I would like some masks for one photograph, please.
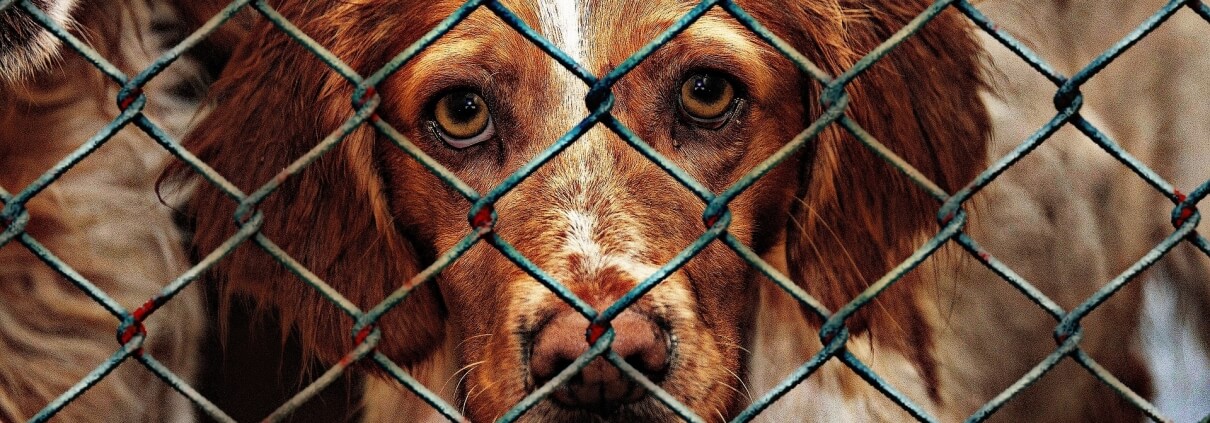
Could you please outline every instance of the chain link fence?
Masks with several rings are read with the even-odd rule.
[[[705,421],[609,349],[615,334],[608,323],[712,242],[723,243],[825,322],[819,333],[825,347],[770,391],[755,399],[734,421],[750,421],[830,360],[839,360],[918,420],[928,422],[938,421],[844,348],[849,336],[845,321],[947,243],[956,243],[1055,319],[1057,347],[1035,367],[969,417],[968,422],[985,421],[1001,406],[1064,360],[1072,359],[1155,421],[1168,421],[1151,403],[1132,391],[1080,349],[1081,320],[1183,241],[1210,255],[1210,242],[1194,230],[1202,218],[1194,206],[1210,193],[1210,180],[1189,193],[1181,193],[1079,114],[1083,104],[1082,85],[1181,9],[1188,9],[1210,22],[1210,6],[1198,0],[1172,0],[1073,76],[1064,75],[990,20],[969,0],[939,0],[841,75],[826,73],[730,0],[705,0],[607,74],[593,75],[497,0],[471,0],[373,74],[363,77],[301,31],[263,0],[236,0],[137,75],[126,75],[82,41],[55,23],[30,0],[0,0],[0,10],[13,7],[24,11],[121,87],[116,100],[122,112],[99,132],[26,187],[13,194],[0,188],[2,230],[0,246],[17,241],[120,320],[117,350],[112,356],[31,419],[45,422],[128,359],[138,361],[216,421],[229,422],[234,420],[140,347],[146,336],[143,321],[235,248],[250,241],[266,251],[353,319],[356,348],[264,420],[279,421],[340,377],[354,361],[370,360],[452,422],[467,419],[375,348],[383,336],[375,324],[381,316],[402,302],[415,287],[429,282],[476,243],[488,243],[590,320],[591,348],[551,380],[528,395],[498,420],[513,422],[599,356],[605,358],[686,421]],[[479,193],[423,153],[390,124],[374,117],[380,100],[374,88],[477,9],[489,10],[550,56],[590,88],[585,100],[591,113],[556,142],[488,192]],[[596,125],[604,125],[645,157],[653,161],[707,205],[702,219],[708,229],[703,235],[611,306],[599,313],[494,233],[494,203]],[[362,311],[258,231],[265,218],[255,209],[286,180],[304,169],[362,125],[369,125],[471,202],[468,233],[459,243],[375,307]],[[610,88],[652,53],[712,9],[723,10],[791,61],[801,72],[826,87],[819,99],[828,109],[775,154],[719,194],[711,191],[644,142],[610,113],[615,101]],[[726,231],[732,219],[727,204],[827,128],[838,125],[940,202],[940,231],[896,267],[839,310],[829,310]],[[248,194],[241,191],[141,114],[147,101],[140,88],[243,9],[252,9],[298,42],[356,88],[350,115],[343,124],[271,181]],[[237,203],[241,230],[139,308],[127,310],[24,231],[30,217],[24,205],[123,128],[133,124]],[[942,189],[874,138],[846,114],[848,84],[949,8],[960,12],[1056,85],[1054,117],[1011,152],[995,161],[968,185],[953,194]],[[1062,128],[1071,125],[1173,203],[1171,221],[1175,230],[1124,272],[1109,281],[1077,307],[1067,311],[982,248],[966,232],[965,202]]]

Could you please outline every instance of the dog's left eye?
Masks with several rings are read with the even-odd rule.
[[[692,74],[682,83],[680,93],[680,104],[683,114],[698,125],[712,129],[717,129],[723,126],[734,109],[737,102],[736,90],[730,79],[717,72],[703,71]]]
[[[488,107],[486,102],[478,92],[468,89],[459,89],[443,95],[435,104],[433,128],[436,135],[452,147],[461,149],[477,144],[490,138],[494,132],[494,127]]]

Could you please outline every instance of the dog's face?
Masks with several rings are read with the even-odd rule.
[[[599,312],[612,305],[705,233],[703,200],[603,125],[597,125],[494,203],[494,233]],[[376,88],[382,99],[377,115],[480,194],[488,192],[539,155],[590,113],[584,104],[589,88],[488,10],[480,8]],[[613,117],[711,192],[721,192],[774,153],[820,115],[819,86],[722,10],[715,8],[613,85]],[[259,210],[266,212],[263,233],[361,307],[370,307],[471,234],[470,202],[372,129],[365,126],[301,174],[290,178]],[[827,130],[730,203],[728,233],[775,263],[789,262],[786,272],[833,308],[854,295],[902,256],[937,208],[931,198],[908,190],[904,178],[837,130]],[[498,417],[588,349],[586,319],[497,250],[481,241],[380,321],[384,339],[377,349],[403,363],[417,363],[435,354],[451,354],[466,374],[456,393],[474,422]],[[613,320],[613,351],[700,416],[732,416],[749,401],[740,391],[757,299],[757,272],[727,247],[715,241]],[[187,143],[206,161],[246,191],[261,185],[349,116],[352,87],[266,23],[253,30],[214,89],[215,108]],[[945,15],[903,49],[907,51],[858,79],[848,91],[864,99],[848,113],[929,176],[946,186],[964,182],[981,150],[982,121],[952,122],[943,118],[959,106],[981,113],[973,43],[961,24]],[[503,1],[506,7],[595,75],[606,74],[687,13],[694,4],[676,1]],[[461,1],[416,4],[336,2],[327,7],[286,1],[276,7],[362,74],[371,73],[454,11]],[[923,8],[923,4],[854,5],[824,0],[793,3],[740,2],[752,15],[828,72],[839,73]],[[269,301],[300,326],[316,352],[332,359],[351,349],[346,320],[279,266],[244,248],[220,268],[235,288]],[[544,420],[667,421],[674,415],[607,362],[599,358],[526,415]],[[198,248],[206,253],[231,235],[231,201],[204,186],[195,200]],[[927,331],[913,327],[911,333],[890,335],[905,349],[923,350]],[[904,116],[889,112],[931,99],[944,106]],[[911,301],[880,307],[895,320],[911,314]],[[947,73],[953,77],[914,80],[910,74]],[[276,115],[248,114],[248,106]],[[257,142],[252,156],[241,142]]]
[[[543,270],[597,310],[604,310],[705,233],[703,201],[601,124],[497,201],[495,231]],[[479,192],[487,192],[546,149],[589,114],[585,101],[587,86],[494,15],[482,9],[422,53],[383,89],[383,119],[398,123],[409,139]],[[776,78],[795,72],[789,63],[717,10],[660,49],[615,86],[613,115],[662,155],[713,191],[719,193],[801,131],[804,119],[799,78]],[[457,340],[460,362],[471,366],[463,388],[471,414],[482,419],[498,415],[586,351],[587,320],[495,249],[481,243],[441,273],[438,283]],[[731,414],[740,403],[731,387],[742,385],[739,374],[754,304],[753,270],[721,244],[715,244],[668,277],[618,319],[614,349],[695,410],[711,414]],[[670,3],[653,8],[600,3],[587,10],[573,2],[530,4],[507,4],[593,74],[604,75],[687,12],[691,5]],[[385,143],[378,149],[395,219],[429,262],[467,236],[469,202],[434,177],[423,165]],[[560,421],[571,420],[581,409],[592,408],[624,420],[662,420],[669,410],[650,399],[636,401],[642,390],[600,359],[531,413]],[[728,232],[764,252],[783,239],[795,184],[797,165],[781,166],[729,206],[734,220]]]

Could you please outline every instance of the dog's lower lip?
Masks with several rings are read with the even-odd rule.
[[[586,408],[568,404],[559,399],[553,393],[547,400],[561,412],[561,416],[551,420],[572,423],[584,423],[584,419],[590,415],[596,419],[603,421],[647,422],[657,421],[654,416],[648,416],[636,415],[634,411],[646,407],[643,403],[647,401],[653,401],[653,399],[640,394],[635,394],[636,400],[624,403],[620,402],[606,405]],[[646,392],[636,383],[633,387],[638,393]]]

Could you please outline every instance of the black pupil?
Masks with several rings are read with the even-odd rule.
[[[725,79],[717,76],[706,74],[701,74],[693,77],[691,81],[692,86],[690,91],[692,96],[703,103],[709,104],[714,103],[719,101],[725,92],[725,89],[728,83]]]
[[[478,96],[475,93],[465,92],[463,93],[455,93],[447,97],[446,105],[451,117],[458,123],[466,123],[471,121],[480,114],[480,107],[477,101]]]

